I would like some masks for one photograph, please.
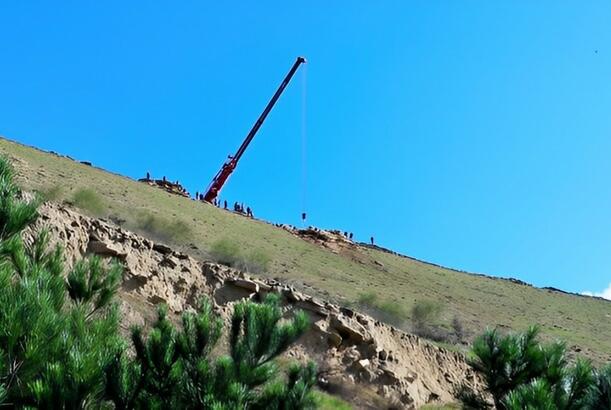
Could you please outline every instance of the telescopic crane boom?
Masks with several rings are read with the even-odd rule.
[[[299,66],[307,61],[302,57],[298,57],[286,76],[254,125],[239,148],[235,155],[229,157],[220,170],[213,179],[204,197],[204,200],[211,203],[215,200],[223,186],[236,167],[238,162],[261,126],[269,113],[277,101],[292,78]]]

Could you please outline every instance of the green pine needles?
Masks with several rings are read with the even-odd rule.
[[[502,336],[495,330],[488,330],[474,341],[472,355],[471,365],[483,375],[487,388],[494,401],[495,408],[512,410],[529,409],[571,410],[584,409],[611,409],[611,364],[599,370],[594,369],[589,361],[579,358],[571,365],[566,356],[566,347],[564,342],[542,343],[538,340],[539,327],[531,327],[526,332]],[[489,408],[483,399],[472,392],[463,392],[463,401],[471,408]]]
[[[113,300],[122,277],[121,265],[107,263],[95,256],[76,262],[73,269],[67,273],[61,248],[49,246],[49,235],[44,231],[25,242],[21,234],[37,217],[38,200],[26,201],[14,181],[14,170],[5,158],[0,158],[0,407],[23,408],[61,408],[65,409],[100,408],[135,409],[147,408],[250,409],[303,409],[316,407],[312,390],[316,380],[316,370],[313,364],[291,366],[283,375],[273,360],[304,332],[308,325],[305,315],[297,312],[291,320],[284,320],[278,298],[271,295],[261,305],[248,301],[236,305],[229,332],[229,354],[213,357],[223,331],[223,322],[206,299],[196,313],[183,313],[180,331],[171,322],[164,307],[159,308],[158,320],[146,336],[142,329],[134,329],[132,335],[133,351],[119,335],[119,311]]]
[[[316,381],[316,370],[313,364],[291,366],[285,378],[278,378],[279,371],[273,360],[304,332],[308,323],[303,313],[297,313],[292,320],[281,323],[281,310],[276,296],[271,295],[261,304],[242,302],[235,306],[230,334],[230,354],[213,359],[209,357],[221,337],[223,322],[213,311],[210,303],[204,299],[197,313],[184,313],[182,319],[182,329],[178,332],[168,319],[165,307],[159,310],[158,319],[146,339],[140,328],[133,329],[132,340],[137,355],[131,357],[125,354],[117,356],[108,371],[110,381],[107,393],[118,409],[138,408],[233,409],[303,409],[315,407],[314,397],[311,390]]]
[[[118,331],[118,316],[116,307],[109,302],[120,279],[120,268],[107,270],[96,257],[83,261],[68,275],[71,284],[82,283],[89,285],[79,288],[70,286],[65,279],[65,266],[60,248],[50,248],[47,232],[42,232],[26,244],[19,234],[37,218],[37,201],[23,201],[19,188],[15,185],[12,167],[5,159],[0,160],[0,402],[11,407],[68,408],[81,408],[102,401],[105,384],[105,375],[103,370],[123,347]]]

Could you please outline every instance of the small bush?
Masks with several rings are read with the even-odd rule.
[[[451,323],[452,328],[457,341],[459,344],[463,340],[465,335],[463,323],[462,322],[458,316],[454,316],[454,317]]]
[[[256,249],[247,254],[238,264],[239,269],[252,273],[259,274],[267,271],[269,267],[271,261],[271,257],[266,253],[260,249]]]
[[[237,263],[241,260],[241,252],[239,246],[233,242],[227,239],[220,239],[212,244],[210,252],[211,257],[218,263],[233,267],[237,267]]]
[[[359,294],[358,299],[358,304],[359,304],[366,307],[374,307],[376,306],[378,297],[375,293],[370,291],[371,292],[367,292]]]
[[[61,198],[63,193],[63,189],[62,187],[58,185],[54,185],[54,186],[41,189],[39,193],[43,201],[57,201]]]
[[[146,211],[142,211],[136,215],[135,219],[134,228],[144,232],[155,239],[157,239],[168,242],[185,242],[191,238],[191,230],[190,226],[180,219],[170,219],[158,216]]]
[[[213,260],[217,262],[246,272],[258,274],[262,273],[268,270],[271,258],[266,252],[260,249],[253,249],[248,253],[244,254],[236,243],[226,238],[223,238],[213,243],[209,252]]]
[[[453,332],[449,331],[441,326],[441,314],[443,311],[443,306],[438,302],[427,300],[420,300],[415,303],[411,310],[412,330],[418,336],[438,342],[455,343],[457,339]]]
[[[72,196],[72,204],[81,209],[95,216],[100,216],[104,213],[106,209],[106,205],[100,196],[94,191],[90,189],[86,188],[79,188]]]
[[[383,301],[379,300],[378,295],[370,291],[362,293],[358,296],[357,303],[358,307],[362,309],[375,318],[384,322],[386,322],[399,327],[405,323],[406,313],[402,306],[395,302],[384,300]]]
[[[414,329],[421,329],[430,326],[434,326],[438,324],[442,310],[442,306],[437,302],[426,300],[420,300],[415,303],[411,311],[411,318]]]
[[[403,307],[399,304],[395,302],[389,301],[384,301],[377,306],[377,309],[380,311],[382,320],[398,326],[402,325],[405,321],[406,313]]]

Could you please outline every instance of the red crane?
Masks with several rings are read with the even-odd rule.
[[[271,99],[237,151],[235,155],[229,157],[220,170],[213,179],[204,197],[204,200],[211,203],[215,200],[223,186],[236,167],[238,162],[275,104],[295,73],[299,66],[307,61],[302,57],[298,57],[286,76]]]

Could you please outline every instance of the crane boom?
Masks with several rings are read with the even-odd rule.
[[[208,202],[213,202],[218,195],[224,184],[236,167],[238,162],[251,142],[273,107],[294,75],[299,66],[307,61],[302,57],[298,57],[286,76],[269,102],[253,126],[243,142],[234,156],[230,156],[213,179],[203,199]]]

